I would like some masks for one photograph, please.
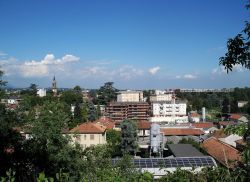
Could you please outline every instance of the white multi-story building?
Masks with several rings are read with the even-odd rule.
[[[152,95],[150,97],[150,102],[166,101],[171,101],[172,99],[173,94],[169,93],[168,94],[164,94]]]
[[[126,91],[120,91],[117,96],[117,102],[139,102],[143,101],[143,92],[141,91],[134,91],[128,90]]]
[[[168,92],[160,90],[155,90],[155,94],[150,96],[150,102],[156,102],[167,101],[171,101],[173,97],[173,93],[172,92]]]
[[[39,89],[37,90],[37,94],[39,97],[43,97],[46,96],[46,89],[42,88],[43,89]]]
[[[188,118],[186,114],[186,103],[184,102],[177,102],[168,101],[164,102],[154,102],[151,104],[152,108],[152,116],[150,119],[151,122],[156,122],[169,123],[167,124],[174,123],[186,123],[188,122]]]

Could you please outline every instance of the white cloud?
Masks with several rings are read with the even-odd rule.
[[[2,65],[6,75],[15,75],[13,74],[19,75],[23,77],[44,77],[56,72],[59,71],[61,72],[65,70],[66,66],[64,65],[69,63],[78,61],[80,58],[73,55],[66,55],[61,58],[57,59],[55,57],[53,54],[48,54],[40,61],[32,60],[30,61],[20,62],[13,58],[10,58],[6,60],[1,60],[0,64]]]
[[[55,59],[55,56],[52,54],[47,54],[44,58],[43,60],[39,61],[33,61],[35,60],[30,61],[26,61],[25,64],[26,65],[30,66],[34,65],[32,66],[39,65],[55,65],[62,64],[70,62],[74,62],[79,61],[80,58],[73,55],[66,55],[64,56],[60,59]]]
[[[213,75],[217,75],[226,74],[227,72],[225,68],[223,67],[225,66],[222,66],[212,69],[211,74]],[[239,64],[235,64],[237,65],[234,65],[232,71],[235,72],[242,72],[246,71],[246,68],[242,67],[243,66]]]
[[[186,74],[182,77],[185,79],[190,79],[188,80],[196,79],[198,77],[195,75],[190,74]]]
[[[153,67],[148,70],[148,72],[152,75],[156,74],[160,69],[160,67],[158,66],[154,67]]]
[[[196,79],[198,74],[187,74],[183,75],[178,75],[174,77],[177,79],[182,79],[191,80]]]
[[[121,65],[120,67],[116,68],[111,68],[103,66],[94,66],[81,69],[77,71],[77,75],[81,76],[81,78],[91,78],[102,79],[104,78],[108,80],[111,80],[119,78],[123,80],[130,80],[139,76],[143,75],[144,71],[135,67],[131,65]]]
[[[2,51],[0,51],[0,56],[2,57],[3,56],[7,56],[7,54]]]

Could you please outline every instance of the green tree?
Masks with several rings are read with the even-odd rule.
[[[62,169],[66,172],[68,172],[72,175],[76,177],[83,167],[82,154],[81,148],[77,144],[75,147],[69,144],[70,138],[62,135],[62,131],[68,127],[69,116],[64,112],[64,105],[58,102],[51,102],[49,101],[45,103],[40,111],[39,117],[33,119],[31,131],[31,139],[27,141],[25,146],[26,151],[29,151],[30,160],[31,160],[35,167],[49,175],[55,176],[56,172]]]
[[[97,93],[98,95],[98,103],[102,105],[106,105],[111,101],[117,100],[116,99],[116,95],[117,89],[113,87],[114,82],[107,82],[103,85],[105,86],[101,86]]]
[[[80,94],[82,89],[80,89],[82,88],[78,85],[73,88],[73,89],[75,92]]]
[[[233,38],[230,38],[227,42],[227,52],[224,57],[221,57],[220,60],[220,64],[224,66],[227,71],[227,72],[232,71],[233,67],[238,64],[243,66],[248,69],[250,69],[250,23],[247,21],[246,20],[245,27],[241,33],[240,33]],[[250,4],[247,4],[247,9],[249,9],[250,5]]]
[[[94,102],[89,101],[91,102],[88,102],[88,121],[95,121],[97,118],[97,112],[95,107],[93,103]]]
[[[83,102],[81,111],[82,115],[82,122],[87,122],[88,120],[88,106],[86,102]]]
[[[77,93],[76,92],[72,90],[68,90],[68,91],[63,92],[61,97],[60,98],[61,101],[66,103],[66,104],[70,106],[72,104],[76,104],[78,101],[78,103],[82,103],[82,98],[81,94]]]
[[[122,155],[121,154],[120,143],[121,145],[121,132],[117,131],[113,129],[109,130],[108,130],[106,134],[106,136],[107,142],[110,147],[112,150],[112,155],[113,157],[118,156]]]
[[[136,154],[138,147],[138,143],[137,128],[134,122],[133,122],[129,120],[124,120],[121,124],[121,149],[124,155],[125,154],[127,153]]]
[[[4,73],[1,69],[0,72],[0,88],[3,86],[5,86],[7,82],[3,80],[2,79]]]
[[[79,123],[83,122],[83,118],[80,105],[78,102],[75,104],[74,113],[74,122],[75,120],[74,125],[76,125],[72,127],[74,127]]]

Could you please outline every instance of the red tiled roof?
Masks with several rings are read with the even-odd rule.
[[[233,168],[236,166],[236,162],[239,161],[240,161],[240,155],[239,151],[231,146],[221,142],[217,139],[213,137],[210,137],[203,142],[202,146],[207,152],[207,153],[213,157],[222,164],[227,167],[226,160],[227,158],[228,163],[228,167]]]
[[[101,118],[95,121],[94,122],[94,123],[105,126],[107,129],[113,129],[115,125],[115,121],[112,120],[112,119],[105,117],[101,117]]]
[[[205,122],[203,123],[192,123],[192,127],[193,126],[196,128],[210,128],[214,126],[215,125],[211,122]]]
[[[142,129],[146,130],[144,129],[149,130],[150,128],[152,123],[148,121],[144,120],[141,120],[137,122],[137,128],[140,130],[144,130]]]
[[[161,129],[161,130],[164,134],[166,136],[181,136],[196,135],[201,135],[205,133],[202,130],[198,129],[174,129],[170,128],[172,129],[166,128],[168,129]]]
[[[195,112],[193,113],[191,113],[190,116],[193,117],[200,117],[200,114],[199,114]]]
[[[238,114],[231,114],[230,117],[230,119],[234,119],[237,120],[241,118],[242,116]]]
[[[219,123],[219,124],[224,126],[238,124],[232,121],[222,121],[220,122]]]
[[[106,127],[95,123],[89,122],[85,123],[84,123],[74,128],[69,131],[71,133],[104,133],[106,129]]]

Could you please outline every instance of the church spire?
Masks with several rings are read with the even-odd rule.
[[[55,75],[54,75],[52,83],[52,91],[55,97],[57,94],[57,83],[55,77]]]

